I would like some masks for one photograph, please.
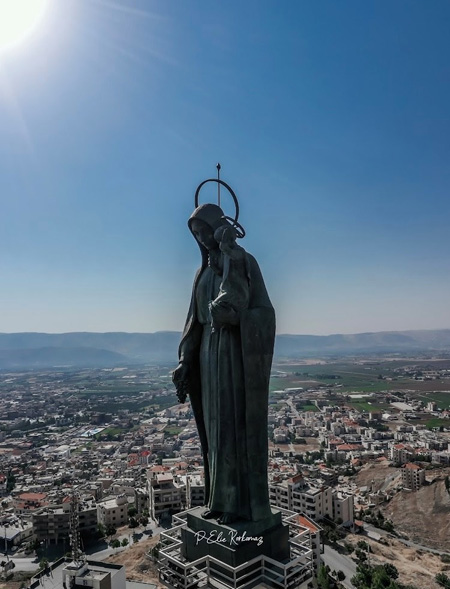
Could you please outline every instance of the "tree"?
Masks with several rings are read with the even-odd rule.
[[[440,585],[446,589],[450,589],[450,579],[446,574],[442,573],[438,573],[435,577],[435,581]]]
[[[112,524],[108,524],[106,527],[105,532],[106,536],[110,537],[116,534],[116,529]]]
[[[325,566],[323,564],[319,569],[317,577],[317,581],[320,588],[323,589],[330,589],[330,583],[327,570]]]
[[[397,579],[399,575],[396,567],[390,563],[385,563],[383,566],[388,576],[392,579]]]
[[[116,539],[115,539],[110,543],[111,547],[115,549],[120,547],[121,543],[120,540]]]
[[[135,517],[130,517],[129,520],[129,527],[131,528],[135,528],[139,526],[138,522]]]
[[[6,480],[6,489],[8,495],[14,488],[16,483],[16,479],[14,475],[11,470],[8,473]]]
[[[341,582],[343,582],[345,580],[346,576],[344,572],[340,570],[337,573],[337,579]]]
[[[42,558],[39,563],[39,569],[45,571],[48,569],[49,562],[47,558]]]
[[[126,538],[124,538],[121,543],[122,546],[125,547],[129,544],[129,540]]]
[[[128,516],[130,517],[134,517],[137,513],[137,509],[133,506],[132,506],[128,508]]]
[[[160,547],[161,547],[161,542],[158,542],[150,551],[151,556],[152,556],[155,561],[158,559]]]

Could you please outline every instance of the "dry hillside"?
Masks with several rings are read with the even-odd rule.
[[[411,585],[419,589],[439,589],[439,585],[435,582],[434,578],[437,573],[442,572],[448,573],[449,565],[443,564],[439,556],[405,546],[399,541],[395,539],[389,539],[387,545],[382,544],[368,538],[359,536],[349,535],[345,540],[354,545],[362,539],[368,543],[371,547],[370,558],[370,564],[375,565],[389,563],[394,565],[397,569],[399,573],[399,580],[402,584]]]
[[[389,460],[385,460],[378,462],[375,461],[365,464],[354,478],[354,481],[358,487],[368,486],[375,492],[379,490],[387,491],[391,487],[401,480],[401,473],[400,469],[389,466]]]
[[[127,580],[131,580],[149,583],[154,583],[158,588],[162,588],[166,587],[158,582],[158,574],[156,566],[146,555],[159,541],[159,534],[157,536],[141,541],[120,552],[109,557],[105,562],[109,562],[124,565],[126,568],[126,576]]]
[[[450,494],[446,491],[444,480],[438,480],[432,484],[421,488],[416,492],[400,491],[383,509],[384,514],[393,521],[395,529],[408,535],[411,540],[439,550],[450,552]]]

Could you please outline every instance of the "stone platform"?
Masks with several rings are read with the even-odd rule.
[[[280,562],[290,559],[289,534],[289,526],[282,522],[281,514],[277,509],[272,509],[272,516],[257,522],[239,521],[229,524],[220,524],[214,519],[203,519],[202,514],[207,511],[207,507],[198,507],[187,512],[187,526],[181,530],[182,546],[181,550],[184,557],[190,561],[210,556],[232,567],[236,567],[257,557],[264,555]]]

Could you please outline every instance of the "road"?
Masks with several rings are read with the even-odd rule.
[[[418,550],[422,550],[430,552],[439,555],[448,554],[448,551],[442,551],[428,547],[409,540],[404,539],[396,536],[390,533],[385,530],[378,528],[368,523],[364,522],[364,529],[367,531],[372,531],[386,538],[397,540],[407,546],[414,548]]]
[[[331,571],[343,571],[345,575],[343,585],[349,589],[354,589],[354,587],[349,580],[356,574],[356,564],[350,557],[340,553],[328,545],[324,545],[324,552],[321,556],[323,562],[330,567]]]

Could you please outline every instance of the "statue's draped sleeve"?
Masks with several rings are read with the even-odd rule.
[[[260,270],[256,260],[248,253],[251,271],[251,283],[249,308],[241,312],[241,320],[240,325],[245,386],[246,408],[246,440],[247,459],[250,471],[249,481],[250,491],[250,506],[253,522],[264,518],[270,515],[267,475],[268,451],[268,434],[267,430],[268,412],[268,398],[269,384],[275,336],[275,314],[266,290]]]
[[[196,304],[196,287],[201,274],[205,266],[205,260],[204,258],[202,266],[197,272],[195,277],[189,309],[178,352],[179,361],[187,364],[188,368],[188,387],[190,400],[197,427],[201,445],[204,465],[205,483],[205,497],[209,496],[210,479],[209,475],[208,458],[208,445],[203,413],[201,392],[200,361],[199,359],[202,334],[202,326],[197,319]]]

